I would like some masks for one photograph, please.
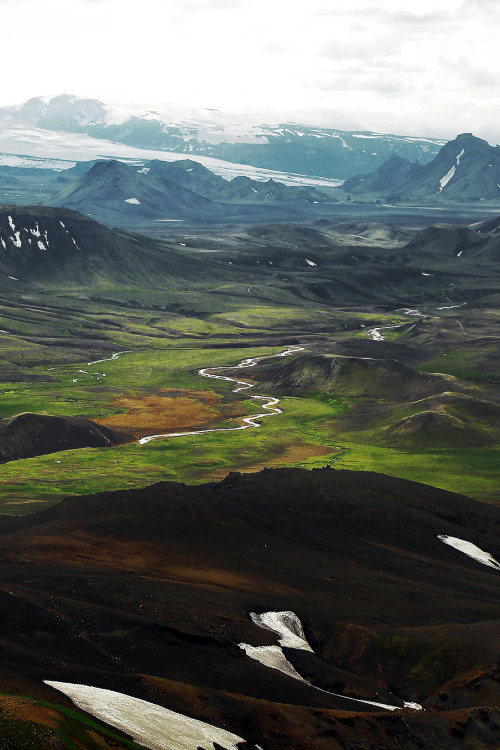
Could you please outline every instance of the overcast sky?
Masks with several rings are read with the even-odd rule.
[[[0,0],[0,31],[3,68],[0,105],[22,102],[31,96],[66,93],[128,104],[156,105],[171,102],[263,115],[269,120],[292,120],[347,129],[362,129],[450,138],[467,130],[496,144],[500,139],[500,59],[498,33],[500,0],[269,0]]]

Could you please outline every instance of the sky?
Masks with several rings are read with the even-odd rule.
[[[500,141],[500,47],[496,33],[500,19],[500,0],[265,0],[18,0],[0,0],[0,40],[4,65],[9,62],[9,71],[2,76],[0,106],[20,103],[33,96],[69,93],[109,102],[150,107],[166,103],[215,108],[232,113],[246,113],[270,121],[291,121],[340,128],[451,138],[461,132],[471,132],[495,144]]]

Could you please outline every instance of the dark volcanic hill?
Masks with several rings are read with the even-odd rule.
[[[330,200],[324,193],[313,188],[291,186],[272,180],[258,181],[242,176],[227,181],[197,162],[188,159],[174,162],[154,160],[141,169],[116,161],[100,161],[83,170],[84,165],[70,170],[77,178],[68,184],[68,175],[64,175],[65,187],[50,200],[50,205],[67,207],[91,216],[105,223],[126,226],[138,221],[186,218],[198,219],[221,214],[233,215],[235,211],[219,204],[306,203],[312,204]]]
[[[342,186],[342,190],[354,196],[383,199],[393,202],[417,201],[421,203],[471,202],[488,201],[500,202],[500,147],[492,147],[485,141],[476,137],[469,133],[465,133],[444,145],[436,156],[427,164],[412,163],[398,156],[394,156],[378,168],[375,172],[347,179]]]
[[[107,447],[119,442],[118,436],[109,429],[83,417],[71,417],[25,412],[9,419],[0,421],[0,463],[21,458],[27,458],[40,455],[78,448],[91,447]]]
[[[142,219],[173,219],[214,215],[221,208],[207,199],[175,183],[164,181],[161,185],[148,179],[148,175],[119,161],[99,161],[74,182],[67,186],[50,201],[51,206],[61,206],[81,212],[107,224],[126,225]]]
[[[0,288],[12,291],[30,285],[49,287],[65,285],[99,286],[108,282],[158,288],[168,283],[170,288],[206,283],[211,278],[223,278],[231,274],[230,267],[221,267],[200,254],[194,261],[177,242],[171,243],[109,229],[80,213],[62,208],[6,206],[0,204]]]
[[[174,182],[213,201],[254,203],[271,202],[300,202],[317,203],[331,200],[322,192],[311,187],[303,187],[289,186],[272,179],[265,181],[253,180],[245,176],[238,176],[229,181],[217,175],[196,161],[187,159],[174,162],[154,161],[149,162],[144,170],[150,180]]]
[[[112,689],[159,703],[175,711],[232,731],[249,741],[276,750],[406,748],[495,748],[500,741],[498,642],[498,566],[488,566],[441,541],[439,535],[460,539],[500,559],[500,510],[452,493],[376,474],[328,470],[307,471],[285,469],[244,476],[232,474],[223,482],[194,487],[169,482],[144,489],[69,499],[47,511],[19,519],[0,518],[1,615],[3,660],[0,669],[0,690],[69,704],[41,681],[47,679]],[[255,625],[248,613],[293,611],[303,624],[310,652],[284,645],[282,653],[308,684],[252,658],[238,644],[260,647],[260,654],[277,653],[278,635]],[[404,700],[421,703],[423,711],[402,708]],[[394,705],[394,712],[352,698]]]
[[[494,219],[468,226],[461,226],[446,224],[433,224],[415,235],[405,247],[414,257],[418,257],[422,260],[426,257],[437,259],[441,259],[457,257],[461,260],[473,260],[488,263],[497,263],[500,259],[500,236],[496,230],[498,216]]]

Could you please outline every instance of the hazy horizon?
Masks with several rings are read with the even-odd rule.
[[[269,123],[286,121],[349,130],[361,130],[449,139],[462,132],[471,132],[495,145],[500,139],[500,129],[496,121],[500,75],[494,30],[500,12],[494,0],[440,0],[437,7],[428,0],[408,0],[403,9],[396,0],[352,0],[348,7],[335,0],[313,0],[306,6],[291,6],[283,0],[256,0],[251,6],[239,0],[144,0],[140,8],[130,0],[0,0],[5,58],[16,61],[16,67],[2,86],[0,106],[19,104],[34,96],[68,94],[146,109],[173,103],[174,107],[213,108],[231,114],[243,114]],[[19,55],[19,39],[23,41],[23,54]]]

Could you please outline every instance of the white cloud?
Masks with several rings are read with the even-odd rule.
[[[0,38],[4,59],[17,61],[12,74],[3,80],[0,104],[18,102],[37,94],[71,92],[82,96],[152,105],[167,101],[239,111],[266,112],[283,119],[301,119],[341,127],[355,127],[452,137],[459,130],[468,130],[496,142],[498,130],[493,113],[500,85],[495,19],[498,0],[401,0],[314,0],[302,4],[278,0],[143,0],[81,0],[0,0],[2,15]],[[30,24],[19,10],[19,4],[29,5]],[[23,39],[23,55],[19,54],[19,39]]]

